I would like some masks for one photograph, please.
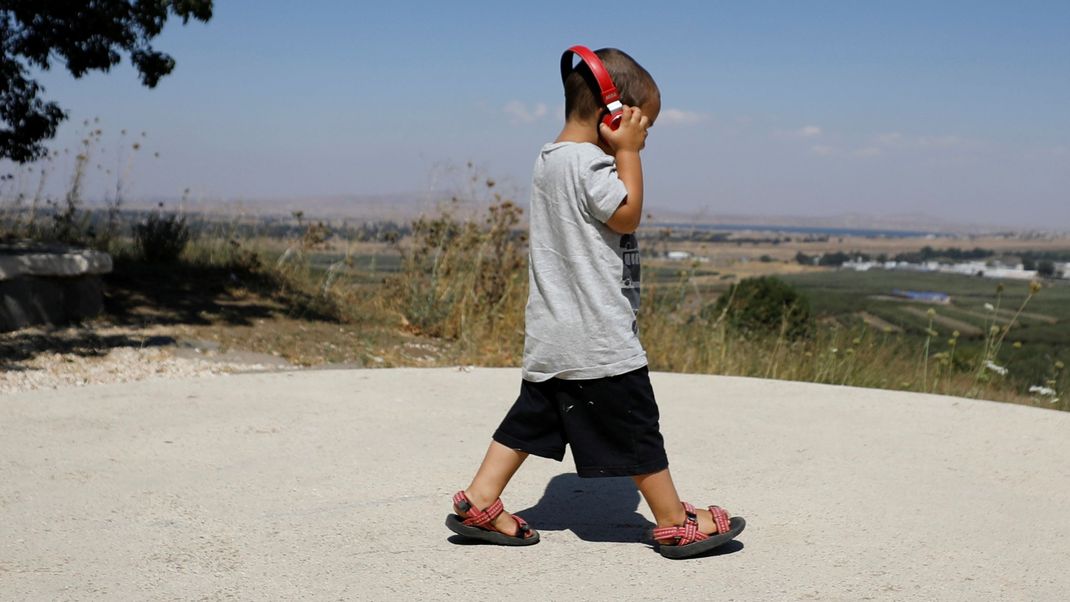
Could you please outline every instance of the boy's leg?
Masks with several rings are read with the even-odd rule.
[[[478,509],[485,509],[499,497],[510,480],[529,454],[492,441],[476,474],[465,493],[471,503]],[[508,512],[502,512],[492,524],[495,529],[506,534],[516,534],[517,523]]]
[[[660,471],[643,475],[637,475],[632,477],[654,515],[657,527],[680,525],[684,523],[686,516],[668,468]],[[706,534],[710,534],[716,531],[716,525],[710,512],[706,509],[696,509],[699,530]]]

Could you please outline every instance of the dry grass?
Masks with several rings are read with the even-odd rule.
[[[1052,407],[1051,398],[1028,394],[985,366],[999,356],[1000,345],[1015,321],[993,326],[984,354],[970,361],[946,352],[931,352],[929,339],[920,347],[916,339],[893,332],[876,333],[861,320],[853,326],[819,322],[814,337],[791,342],[783,334],[758,336],[731,330],[723,318],[701,311],[716,301],[715,294],[692,277],[692,270],[682,270],[678,282],[663,284],[644,283],[640,320],[641,336],[653,369],[679,372],[736,375],[949,394]],[[520,238],[505,234],[519,211],[510,204],[492,209],[485,223],[454,222],[448,214],[420,222],[413,245],[408,248],[402,271],[379,291],[392,301],[382,307],[397,313],[410,331],[431,335],[452,348],[446,355],[452,361],[484,365],[519,365],[522,356],[524,306],[526,298],[526,270]],[[1055,373],[1052,385],[1063,384],[1066,379]],[[1065,409],[1065,400],[1053,406]]]
[[[459,219],[448,212],[412,223],[413,237],[392,243],[392,253],[401,260],[397,273],[368,272],[355,265],[353,256],[382,248],[351,241],[329,240],[312,223],[299,239],[243,238],[225,227],[192,241],[181,256],[181,270],[168,272],[167,279],[139,267],[133,255],[121,245],[115,246],[117,273],[111,278],[112,302],[131,322],[176,324],[192,336],[217,340],[225,346],[279,355],[300,366],[336,363],[366,366],[519,365],[523,351],[524,309],[527,296],[526,238],[518,227],[522,210],[500,197],[481,218]],[[653,369],[680,372],[735,375],[940,393],[1070,409],[1064,392],[1067,379],[1062,366],[1054,366],[1047,382],[1053,394],[1029,394],[987,366],[999,357],[1001,345],[1026,306],[1011,310],[995,307],[1002,320],[993,319],[983,355],[975,358],[956,357],[953,342],[949,351],[932,352],[933,346],[896,332],[876,332],[862,320],[850,325],[819,320],[813,336],[793,342],[783,335],[753,335],[728,328],[725,318],[702,311],[716,301],[715,283],[724,286],[727,274],[701,274],[696,263],[679,271],[679,281],[667,283],[644,282],[640,322],[641,336]],[[770,273],[786,264],[750,262],[746,275]],[[338,259],[326,267],[313,265],[313,257],[331,250]]]

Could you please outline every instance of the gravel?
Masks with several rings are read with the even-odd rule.
[[[192,346],[169,336],[174,332],[160,328],[148,329],[71,327],[62,329],[34,327],[0,334],[0,395],[42,389],[55,389],[107,383],[123,383],[154,379],[174,379],[280,369],[279,362],[262,362],[249,360],[233,361],[230,353],[221,353],[216,349]],[[115,340],[136,342],[153,341],[152,345],[114,345]]]

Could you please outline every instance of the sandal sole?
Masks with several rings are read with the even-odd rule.
[[[746,521],[739,516],[730,518],[730,528],[727,532],[710,536],[708,539],[681,546],[657,544],[660,554],[664,557],[672,559],[680,559],[689,558],[717,548],[733,540],[745,529]]]
[[[446,517],[445,525],[456,534],[468,538],[505,546],[527,546],[537,544],[540,538],[537,531],[532,530],[533,534],[529,537],[522,538],[463,524],[463,519],[455,514],[451,514]]]

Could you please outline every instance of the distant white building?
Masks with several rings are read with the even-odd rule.
[[[1023,266],[1020,264],[1014,267],[1009,267],[1000,265],[992,266],[987,266],[983,272],[983,276],[991,278],[1013,279],[1022,280],[1031,280],[1037,277],[1037,270],[1025,270]]]
[[[940,271],[948,273],[955,273],[967,275],[974,275],[983,274],[989,269],[984,262],[970,261],[956,264],[952,264],[943,266]]]
[[[842,263],[842,268],[849,269],[862,272],[867,271],[875,267],[879,267],[884,264],[871,261],[866,261],[853,260]]]
[[[1009,266],[998,263],[988,264],[977,261],[972,261],[956,263],[942,263],[938,261],[928,261],[921,263],[911,263],[893,260],[882,262],[852,260],[844,263],[843,268],[858,271],[867,271],[874,268],[882,268],[888,270],[947,273],[1005,279],[1031,280],[1037,277],[1037,270],[1025,270],[1022,264],[1014,266]],[[1062,271],[1065,277],[1070,277],[1070,263],[1056,265],[1056,272]]]
[[[692,257],[691,253],[684,251],[669,251],[667,254],[667,258],[671,260],[684,260],[688,259]]]

